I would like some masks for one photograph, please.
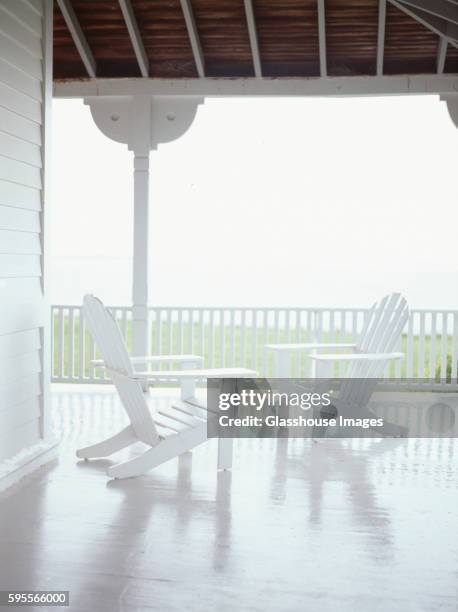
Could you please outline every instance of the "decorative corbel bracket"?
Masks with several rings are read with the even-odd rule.
[[[187,131],[193,122],[199,105],[204,102],[204,97],[192,97],[135,95],[127,96],[88,97],[83,100],[89,106],[94,121],[103,134],[114,141],[124,144],[137,155],[146,155],[152,150],[156,150],[159,144],[170,142],[179,138]]]

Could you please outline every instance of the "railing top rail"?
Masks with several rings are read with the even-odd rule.
[[[362,307],[323,307],[301,306],[222,306],[164,306],[150,305],[147,310],[154,311],[177,311],[181,310],[204,311],[235,311],[283,312],[288,311],[295,312],[299,311],[306,312],[333,312],[337,313],[344,312],[363,312],[369,310],[368,306]],[[411,314],[423,314],[434,313],[439,314],[443,313],[452,314],[458,314],[458,309],[440,308],[410,308]],[[50,308],[57,309],[82,309],[82,304],[52,304]],[[107,305],[108,308],[114,310],[124,310],[128,311],[132,309],[132,305]]]
[[[51,308],[56,309],[81,309],[83,308],[82,304],[51,304]],[[110,309],[121,310],[132,310],[132,306],[128,305],[120,306],[114,305],[110,305],[106,307]]]

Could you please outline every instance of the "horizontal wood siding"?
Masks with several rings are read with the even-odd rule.
[[[0,435],[0,462],[4,461],[26,449],[35,445],[40,438],[40,420],[34,418],[29,422],[6,433],[2,431]]]
[[[42,435],[41,420],[43,383],[41,374],[43,363],[42,333],[46,318],[41,279],[43,273],[42,256],[42,218],[43,155],[42,151],[44,54],[42,40],[42,0],[0,0],[0,461],[8,459],[40,441]]]
[[[35,373],[22,378],[20,388],[18,388],[16,383],[13,381],[6,385],[0,386],[0,412],[6,411],[10,411],[12,407],[22,403],[32,398],[37,398],[41,392],[40,378],[38,373]]]

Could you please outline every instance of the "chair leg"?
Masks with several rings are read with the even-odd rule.
[[[182,379],[180,382],[180,398],[182,401],[193,400],[195,397],[195,380],[191,378],[187,379]]]
[[[128,426],[115,435],[103,441],[87,447],[77,450],[76,454],[78,458],[93,458],[106,457],[138,441],[138,438],[135,434],[132,426]]]
[[[206,431],[206,423],[202,426],[193,428],[179,435],[174,435],[169,438],[161,440],[157,446],[151,448],[142,454],[128,461],[111,466],[107,470],[108,476],[119,479],[139,476],[144,474],[161,464],[182,454],[207,440]]]
[[[218,439],[218,470],[228,470],[232,468],[233,448],[233,438],[222,438],[224,437]]]

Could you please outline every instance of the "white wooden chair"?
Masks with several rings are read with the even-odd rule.
[[[356,344],[352,347],[354,352],[350,353],[338,353],[312,354],[305,357],[317,362],[316,376],[320,378],[334,376],[334,365],[339,361],[345,365],[340,377],[356,379],[377,378],[381,377],[389,361],[402,359],[404,354],[395,350],[409,316],[409,312],[406,300],[398,293],[392,293],[373,306],[366,317],[363,329]]]
[[[152,447],[143,454],[123,463],[108,467],[108,475],[117,478],[123,478],[141,475],[158,465],[193,448],[207,440],[207,419],[216,417],[205,408],[198,403],[194,396],[194,383],[196,379],[213,377],[218,378],[257,377],[256,371],[243,368],[226,368],[200,369],[159,372],[150,371],[142,372],[135,371],[118,326],[112,315],[96,297],[87,294],[84,299],[84,316],[90,332],[99,348],[103,357],[103,365],[113,381],[130,421],[130,425],[105,441],[77,450],[77,457],[85,459],[108,456],[139,441]],[[152,399],[143,391],[142,382],[157,381],[162,379],[173,379],[191,382],[188,386],[182,386],[181,399],[166,409],[154,411]],[[228,438],[219,438],[218,469],[230,469],[232,462],[232,439]],[[170,356],[163,359],[154,357],[140,357],[141,362],[178,361],[180,356]],[[191,357],[196,360],[195,356],[186,356],[185,362],[189,363]]]
[[[345,365],[343,376],[354,377],[352,372],[357,364],[371,363],[371,369],[376,368],[375,362],[384,362],[385,367],[387,359],[399,359],[404,356],[400,353],[392,353],[408,317],[408,310],[406,300],[398,293],[393,293],[384,297],[379,303],[375,303],[366,315],[362,330],[357,340],[353,343],[339,342],[278,343],[266,345],[266,349],[273,351],[274,361],[274,376],[280,378],[286,378],[290,377],[291,357],[293,353],[303,354],[310,363],[309,373],[310,377],[327,377],[333,374],[334,364],[338,361]],[[396,325],[397,320],[402,327],[398,331]],[[394,334],[391,341],[385,334]],[[391,351],[392,354],[383,356],[379,353],[386,353]]]
[[[402,359],[404,354],[395,350],[409,316],[408,306],[406,301],[398,292],[384,297],[381,301],[372,308],[367,317],[354,353],[340,354],[314,354],[307,357],[317,363],[316,376],[321,379],[332,378],[334,374],[334,367],[336,362],[341,361],[345,366],[344,371],[338,377],[344,379],[341,383],[339,393],[334,403],[337,411],[340,415],[356,418],[377,418],[368,408],[368,404],[378,382],[383,375],[387,365],[390,361]],[[405,428],[385,421],[383,426],[371,428],[383,436],[401,436],[405,434]],[[341,430],[339,435],[348,436],[349,431]]]
[[[113,316],[100,299],[92,295],[85,295],[83,301],[83,315],[91,335],[100,351],[102,359],[90,362],[95,366],[110,371],[119,369],[127,375],[132,376],[139,380],[144,388],[157,382],[174,380],[180,383],[182,401],[195,401],[195,384],[196,380],[209,377],[220,378],[252,377],[258,374],[253,370],[242,368],[220,368],[200,369],[195,366],[202,365],[203,357],[195,355],[154,355],[133,357],[129,355],[123,338],[119,328]],[[179,363],[182,370],[138,370],[136,364],[160,364],[162,363]]]

